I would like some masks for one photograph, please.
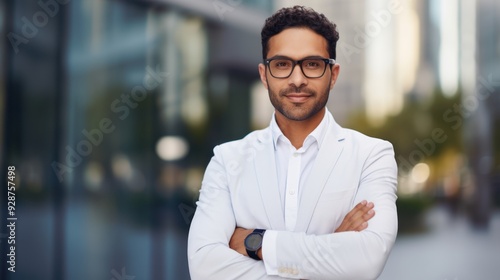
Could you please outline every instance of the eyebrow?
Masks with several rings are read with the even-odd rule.
[[[313,55],[311,56],[307,56],[300,59],[298,60],[313,59],[325,59],[325,57],[318,55]],[[277,55],[270,58],[265,59],[267,60],[274,59],[286,59],[295,60],[287,56],[279,55]]]

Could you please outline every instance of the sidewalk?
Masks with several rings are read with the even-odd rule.
[[[467,220],[462,216],[451,217],[445,208],[438,206],[429,211],[426,220],[429,226],[429,230],[423,233],[410,235],[400,235],[396,241],[385,268],[378,280],[491,280],[500,279],[500,211],[494,212],[489,229],[481,231],[471,228]]]

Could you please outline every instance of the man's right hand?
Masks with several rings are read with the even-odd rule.
[[[361,231],[367,228],[368,224],[367,222],[376,214],[373,209],[374,205],[372,202],[368,202],[364,200],[359,203],[347,214],[339,227],[334,231],[336,232],[357,231]]]

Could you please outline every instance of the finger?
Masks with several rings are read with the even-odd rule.
[[[363,210],[363,208],[365,208],[368,203],[366,200],[363,200],[354,207],[345,217],[345,219],[349,219],[358,212]]]
[[[366,222],[373,217],[374,213],[373,208],[374,208],[374,204],[365,200],[360,202],[346,215],[341,224],[334,232],[353,231],[359,231],[365,229],[368,225]]]
[[[374,206],[373,203],[370,202],[363,205],[359,205],[359,204],[352,210],[351,211],[346,217],[347,220],[352,222],[357,220],[361,218],[362,220],[363,215],[367,214]]]
[[[366,222],[372,218],[375,214],[375,213],[374,209],[371,209],[367,208],[363,210],[367,211],[361,213],[361,212],[356,215],[356,219],[353,221],[355,222],[359,221]]]
[[[346,220],[346,224],[348,228],[355,229],[359,229],[359,228],[363,223],[368,221],[369,220],[373,217],[375,213],[373,209],[373,205],[374,204],[370,205],[367,204],[366,206],[359,210],[356,210],[350,218]]]
[[[374,210],[370,210],[365,214],[363,216],[363,220],[359,220],[357,225],[353,225],[357,231],[361,231],[367,228],[368,226],[368,221],[375,216],[375,212]]]
[[[363,230],[367,228],[368,227],[368,223],[367,222],[363,222],[360,226],[355,229],[355,231],[359,231],[358,232]]]
[[[366,222],[367,221],[371,219],[375,214],[375,211],[372,209],[371,208],[368,212],[363,215],[363,220],[364,218]]]

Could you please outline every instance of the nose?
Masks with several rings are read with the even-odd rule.
[[[296,64],[298,65],[295,65],[289,78],[289,85],[293,85],[299,88],[303,86],[307,85],[307,79],[304,75],[301,69],[300,64]]]

